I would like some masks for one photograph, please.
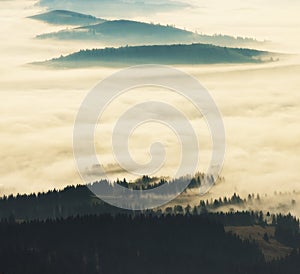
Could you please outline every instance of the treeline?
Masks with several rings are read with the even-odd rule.
[[[118,184],[126,188],[132,189],[135,190],[146,190],[155,188],[167,183],[167,180],[163,178],[150,177],[146,175],[145,175],[140,178],[141,179],[136,180],[136,182],[132,183],[128,182],[125,178],[122,180],[117,179],[116,182]]]
[[[81,185],[76,186],[69,186],[60,191],[52,190],[45,193],[35,193],[27,195],[26,194],[22,195],[19,194],[15,196],[11,195],[7,196],[3,196],[0,200],[0,219],[7,218],[23,221],[22,220],[65,218],[71,216],[90,214],[95,214],[110,213],[112,214],[121,212],[121,210],[105,203],[93,195],[87,186]]]
[[[54,190],[44,193],[4,196],[0,198],[0,219],[8,219],[20,221],[37,219],[42,220],[60,218],[66,218],[72,216],[92,214],[103,214],[108,213],[114,215],[119,213],[134,214],[132,211],[125,210],[109,205],[98,198],[91,192],[87,186],[81,185],[76,186],[69,186],[60,191]],[[230,197],[225,197],[217,199],[205,200],[200,200],[199,204],[194,206],[189,205],[185,206],[181,205],[167,206],[159,209],[142,211],[145,214],[150,214],[159,216],[164,214],[177,215],[177,214],[186,215],[198,215],[221,211],[225,207],[238,206],[241,210],[247,203],[260,202],[260,196],[252,194],[245,200],[235,193]],[[251,225],[255,224],[264,225],[281,225],[285,215],[278,215],[281,222],[277,222],[277,215],[268,213],[249,211],[244,210],[235,214],[233,209],[227,213],[221,213],[215,214],[220,222],[226,225]],[[166,183],[165,179],[152,178],[145,176],[137,180],[136,184],[129,183],[124,179],[115,182],[125,187],[137,189],[147,189],[159,186],[159,184]],[[203,182],[210,180],[211,176],[200,173],[190,180],[190,184],[188,188],[192,189],[200,187]]]
[[[11,195],[7,196],[5,195],[0,198],[0,218],[12,218],[20,220],[45,219],[50,218],[64,218],[77,215],[110,213],[111,214],[119,213],[124,211],[118,208],[112,206],[102,201],[93,194],[87,186],[83,185],[79,185],[75,186],[69,186],[61,190],[53,190],[43,193],[42,192],[22,195],[18,194],[15,196]],[[166,183],[168,182],[164,179],[152,178],[144,176],[132,183],[130,183],[125,179],[116,181],[115,183],[125,187],[137,190],[144,190],[154,188]],[[197,188],[204,184],[213,180],[212,176],[201,173],[197,173],[194,178],[184,178],[184,180],[190,180],[189,189]],[[97,182],[92,185],[98,184],[102,184]]]
[[[164,178],[150,177],[146,175],[144,175],[140,178],[139,178],[133,182],[128,182],[125,177],[123,180],[121,180],[117,179],[115,183],[127,188],[137,190],[146,190],[155,188],[167,183],[171,183],[174,181],[168,181]],[[203,185],[209,184],[210,185],[214,184],[216,182],[220,182],[224,181],[224,177],[222,177],[218,176],[215,180],[213,176],[213,175],[198,172],[192,178],[189,176],[178,178],[184,180],[188,180],[190,181],[185,191],[187,191],[190,189],[200,188]]]

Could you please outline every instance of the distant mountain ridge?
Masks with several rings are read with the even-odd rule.
[[[169,25],[163,25],[122,19],[116,20],[108,20],[97,18],[92,16],[65,11],[55,11],[30,17],[34,19],[42,20],[49,23],[56,24],[67,24],[67,23],[80,26],[72,29],[66,29],[56,32],[41,34],[36,37],[39,39],[76,40],[86,40],[99,41],[106,45],[112,46],[137,45],[148,45],[186,43],[202,43],[218,45],[219,46],[246,47],[259,45],[265,43],[251,38],[236,37],[225,35],[208,35],[200,34],[185,30]]]
[[[73,67],[74,66],[80,67],[89,66],[111,66],[120,65],[151,64],[155,63],[158,64],[206,64],[229,63],[257,63],[262,62],[264,58],[269,58],[270,52],[241,48],[230,48],[204,44],[191,44],[187,45],[179,44],[174,45],[135,46],[129,47],[111,48],[87,50],[82,50],[69,55],[43,62],[41,63],[47,65]]]
[[[29,18],[45,22],[50,24],[61,25],[72,25],[77,26],[93,24],[101,23],[106,21],[105,19],[97,18],[94,16],[75,12],[66,10],[55,10],[47,12],[28,17]]]
[[[149,1],[139,0],[90,0],[86,1],[74,0],[39,0],[35,5],[42,7],[46,7],[49,9],[65,9],[67,8],[78,12],[89,13],[93,13],[101,17],[105,16],[108,17],[124,17],[122,16],[130,17],[138,15],[147,15],[154,14],[158,12],[162,12],[176,10],[191,7],[191,5],[182,1],[170,0],[153,0]]]

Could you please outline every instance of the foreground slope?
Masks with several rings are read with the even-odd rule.
[[[232,274],[298,274],[300,265],[299,244],[287,257],[266,262],[258,244],[252,240],[244,240],[231,233],[226,233],[223,225],[206,215],[179,214],[155,216],[151,214],[141,214],[137,212],[133,215],[87,215],[53,220],[24,222],[18,223],[12,219],[0,221],[0,273],[12,274],[57,273],[131,273],[179,273],[194,274],[198,273],[215,274],[219,273]]]
[[[204,216],[167,216],[155,217],[136,214],[137,216],[120,215],[113,217],[108,215],[75,217],[66,219],[49,220],[45,222],[35,221],[18,224],[13,222],[0,222],[0,273],[31,273],[119,273],[199,273],[200,268],[204,273],[242,273],[237,271],[242,268],[245,273],[255,267],[264,263],[263,255],[256,244],[240,240],[234,235],[225,233],[223,225],[212,221]]]

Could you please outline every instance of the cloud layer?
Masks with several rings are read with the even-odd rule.
[[[51,70],[22,65],[28,62],[47,59],[77,50],[99,46],[95,43],[79,44],[37,41],[32,39],[38,33],[56,30],[56,28],[24,18],[40,11],[38,7],[32,8],[34,1],[5,1],[5,9],[0,11],[2,28],[0,34],[4,38],[0,45],[1,62],[0,67],[0,155],[2,160],[0,167],[0,192],[28,192],[45,190],[81,182],[74,163],[72,149],[72,137],[73,123],[79,106],[86,93],[99,81],[112,73],[114,69]],[[299,61],[295,58],[291,61],[284,61],[267,65],[198,66],[180,68],[196,77],[212,94],[224,117],[227,139],[226,159],[222,175],[226,178],[226,182],[211,190],[217,196],[235,191],[247,193],[252,192],[299,189],[300,135],[299,123],[300,119],[299,77],[300,70]],[[111,152],[109,135],[112,123],[120,112],[137,100],[149,100],[153,93],[141,90],[119,99],[112,105],[104,117],[104,126],[100,129],[97,148],[112,175],[122,176],[116,168]],[[136,160],[147,161],[149,144],[155,137],[155,132],[161,132],[161,136],[165,136],[168,146],[169,164],[160,174],[172,173],[177,164],[178,144],[176,137],[170,132],[159,127],[152,129],[145,127],[136,132],[133,147],[136,146]],[[200,168],[205,169],[210,147],[209,133],[202,120],[182,98],[171,98],[167,91],[159,90],[155,96],[173,103],[190,117],[200,137],[201,152]],[[206,15],[196,22],[196,14],[190,11],[192,23],[188,26],[199,26],[208,32],[218,30],[238,34],[242,32],[249,36],[250,23],[240,19],[244,29],[233,25],[237,22],[228,19],[228,14],[221,17],[219,27],[212,23],[213,19],[208,19],[206,14],[213,14],[202,6],[198,9]],[[271,26],[271,23],[262,23],[262,34],[278,38],[283,44],[289,41],[296,41],[292,31],[287,33],[280,39],[278,35],[286,29],[286,24]],[[172,18],[171,13],[152,17],[164,23],[173,23],[178,14],[174,12]],[[264,4],[259,12],[261,17],[266,13]],[[287,22],[293,31],[293,19],[288,18]],[[278,10],[278,3],[274,9],[275,15]],[[181,16],[185,22],[189,16]],[[255,29],[255,37],[261,30]],[[218,15],[221,8],[215,7]],[[251,9],[242,12],[252,13]],[[200,21],[206,19],[205,25]],[[211,5],[208,10],[215,9]]]

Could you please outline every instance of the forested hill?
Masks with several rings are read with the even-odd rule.
[[[41,64],[70,67],[77,66],[105,66],[122,65],[145,64],[149,63],[152,64],[206,64],[229,63],[255,63],[262,62],[266,58],[270,59],[268,52],[250,49],[221,47],[204,44],[196,44],[184,45],[178,44],[176,45],[165,45],[143,46],[112,48],[84,50],[65,56],[40,63]]]
[[[106,20],[99,18],[97,18],[93,16],[71,11],[65,10],[55,10],[44,13],[35,15],[28,17],[29,18],[45,22],[50,24],[59,25],[73,25],[77,26],[93,24],[101,23],[106,21]]]
[[[165,25],[121,19],[113,20],[106,20],[87,15],[66,11],[57,10],[46,13],[33,16],[29,18],[40,20],[51,24],[72,25],[80,26],[66,29],[55,32],[39,34],[36,38],[43,39],[74,40],[87,40],[98,41],[105,45],[146,45],[163,44],[186,43],[199,43],[212,44],[220,46],[230,46],[235,47],[239,46],[248,47],[253,47],[265,44],[267,42],[257,41],[256,39],[244,37],[235,37],[227,35],[218,34],[210,35],[200,34],[183,29],[178,28],[172,25]]]

